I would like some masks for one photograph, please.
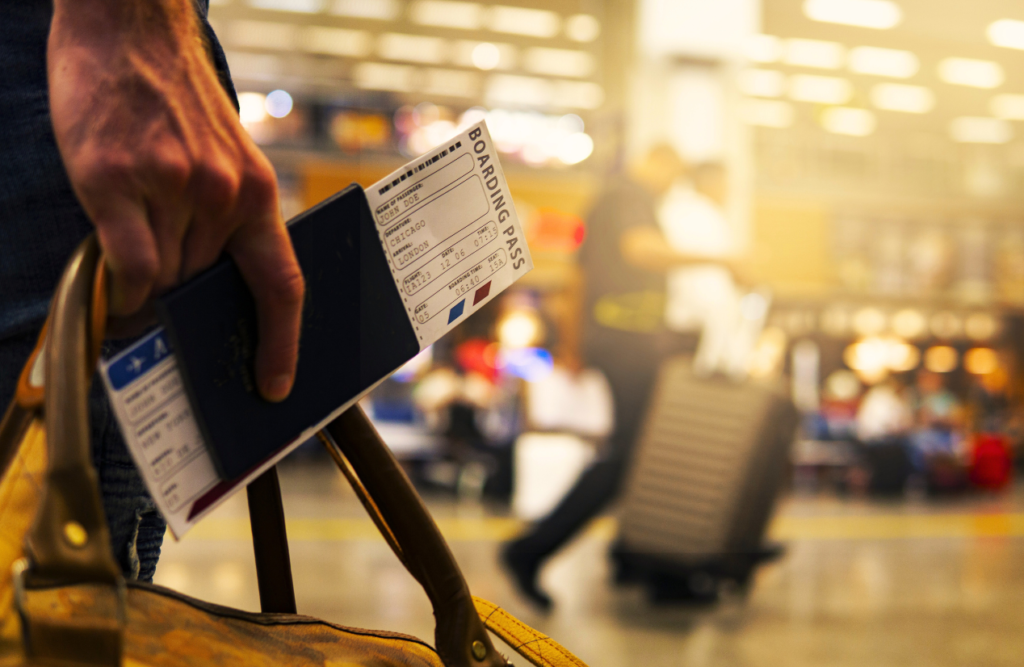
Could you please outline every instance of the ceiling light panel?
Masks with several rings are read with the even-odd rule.
[[[417,68],[409,66],[370,62],[363,62],[353,66],[353,81],[358,88],[372,90],[383,90],[399,92],[412,92]]]
[[[492,69],[485,67],[481,69],[489,69],[506,70],[516,68],[518,61],[518,50],[512,45],[505,43],[494,43],[469,40],[461,40],[454,43],[453,60],[454,64],[464,67],[480,67],[480,60],[481,52],[489,51],[492,46],[498,53],[497,61]]]
[[[491,8],[486,23],[490,30],[505,33],[544,38],[553,38],[561,31],[561,20],[558,14],[545,10],[505,6],[498,5]]]
[[[987,36],[991,44],[1001,47],[1024,50],[1024,21],[1005,19],[1001,19],[990,24],[987,30]]]
[[[784,50],[784,41],[777,36],[761,34],[752,37],[748,42],[746,48],[746,54],[749,60],[759,63],[773,63],[777,62],[782,58]]]
[[[588,14],[576,14],[567,18],[565,22],[565,33],[568,38],[573,41],[583,43],[588,43],[594,41],[600,36],[601,30],[601,24],[597,18]]]
[[[256,79],[261,80],[280,75],[285,71],[284,61],[281,57],[267,54],[259,54],[244,52],[227,51],[226,55],[232,74],[235,78]]]
[[[845,48],[840,44],[836,42],[806,39],[789,39],[786,43],[784,61],[787,65],[824,69],[838,69],[843,66],[846,56]]]
[[[995,117],[1007,120],[1024,120],[1024,95],[1014,94],[1002,94],[994,97],[990,104],[990,109]]]
[[[477,73],[460,70],[429,68],[422,73],[422,92],[433,95],[439,95],[453,97],[474,97],[480,94],[480,77]]]
[[[395,20],[399,15],[401,8],[398,0],[333,0],[329,10],[331,14],[353,18],[387,21]]]
[[[471,30],[479,29],[483,25],[484,11],[483,6],[477,3],[448,0],[419,0],[410,7],[409,16],[414,23],[431,26]]]
[[[891,29],[902,21],[902,10],[896,3],[889,0],[805,0],[803,7],[806,16],[814,21],[840,24],[873,29]]]
[[[362,58],[367,56],[371,49],[372,37],[367,31],[317,26],[312,26],[304,29],[301,41],[302,48],[310,53],[356,58]]]
[[[296,42],[297,26],[293,24],[264,21],[236,20],[229,23],[228,40],[233,46],[269,50],[292,50]]]
[[[739,108],[740,121],[749,125],[781,129],[790,127],[793,123],[795,118],[795,112],[792,105],[787,102],[772,100],[748,99],[742,101]]]
[[[830,77],[814,75],[798,74],[790,77],[789,86],[789,94],[790,98],[797,101],[836,105],[848,102],[852,96],[853,88],[848,80],[836,77]]]
[[[377,52],[380,57],[385,59],[432,64],[437,64],[442,62],[447,58],[449,49],[446,41],[440,38],[396,33],[384,33],[378,38]]]
[[[536,47],[527,49],[524,53],[523,62],[523,68],[532,73],[539,74],[580,78],[589,76],[594,70],[594,63],[593,58],[589,53],[573,50]]]
[[[875,130],[877,123],[874,113],[865,109],[845,107],[834,107],[824,110],[821,119],[822,125],[827,131],[837,134],[861,137],[871,135]]]
[[[740,72],[738,84],[740,90],[743,94],[755,97],[780,97],[785,93],[786,85],[786,76],[781,72],[776,70],[758,69],[751,69]]]
[[[939,65],[939,74],[941,79],[947,83],[985,89],[991,89],[1002,85],[1005,79],[1002,67],[997,63],[992,61],[952,57],[941,61]]]
[[[1005,144],[1013,138],[1013,129],[1009,122],[1000,119],[985,117],[960,117],[953,120],[950,125],[950,136],[955,141],[963,143],[998,144]]]
[[[325,4],[325,0],[248,0],[248,4],[253,8],[260,9],[312,14],[321,12]]]
[[[917,56],[909,51],[866,46],[862,46],[852,49],[849,54],[848,63],[849,70],[854,73],[903,79],[912,77],[918,72],[920,64]]]
[[[884,110],[918,114],[923,114],[932,110],[935,105],[935,95],[931,90],[923,86],[889,83],[882,83],[872,87],[871,98],[874,107]]]

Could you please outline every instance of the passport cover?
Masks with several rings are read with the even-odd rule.
[[[207,271],[158,299],[157,310],[178,358],[188,396],[219,473],[225,480],[237,479],[290,443],[298,434],[315,425],[421,351],[391,273],[363,189],[354,184],[290,221],[288,229],[306,284],[298,368],[292,392],[285,401],[275,404],[262,400],[254,383],[254,366],[257,332],[255,303],[234,262],[226,258]]]

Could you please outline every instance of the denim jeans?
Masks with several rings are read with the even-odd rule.
[[[76,199],[58,153],[49,115],[46,61],[46,44],[52,12],[52,0],[0,0],[0,133],[0,411],[11,401],[19,372],[34,345],[64,264],[77,244],[92,231],[92,225]],[[114,553],[126,575],[150,582],[156,567],[166,526],[146,490],[126,448],[100,382],[96,377],[89,397],[93,462],[97,470]],[[195,0],[209,35],[213,61],[229,94],[235,98],[222,50],[205,21],[207,0]]]

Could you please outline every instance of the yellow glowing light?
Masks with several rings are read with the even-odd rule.
[[[1001,47],[1024,50],[1024,21],[1006,19],[1002,19],[994,22],[988,26],[987,32],[987,36],[991,44]]]
[[[995,336],[999,328],[999,323],[995,317],[987,313],[973,313],[966,318],[964,325],[965,332],[970,339],[977,341],[985,341],[989,340]]]
[[[492,70],[496,68],[500,62],[501,58],[501,54],[499,48],[493,43],[484,42],[474,46],[471,57],[474,66],[482,70]]]
[[[891,327],[893,332],[900,337],[908,339],[916,339],[924,336],[927,331],[927,322],[924,314],[919,311],[912,309],[903,309],[894,314],[891,321]]]
[[[939,74],[941,79],[947,83],[984,89],[992,89],[1002,85],[1005,79],[1003,68],[997,63],[992,61],[952,57],[941,61],[939,65]]]
[[[409,7],[409,16],[411,21],[422,25],[469,30],[476,30],[480,28],[482,21],[484,8],[477,3],[454,0],[418,0]]]
[[[870,135],[875,131],[877,124],[875,116],[872,112],[864,109],[844,107],[833,107],[825,110],[822,115],[822,124],[825,129],[835,134],[861,137]]]
[[[920,114],[926,113],[932,110],[935,104],[935,97],[933,92],[928,88],[921,86],[887,83],[875,85],[871,92],[871,99],[875,107],[884,110]]]
[[[919,365],[921,358],[920,350],[916,346],[901,342],[897,342],[890,346],[888,363],[891,370],[898,372],[905,372],[913,370]]]
[[[999,361],[997,353],[993,350],[989,348],[974,348],[967,351],[964,356],[964,367],[970,373],[976,375],[987,375],[996,371],[999,367]]]
[[[786,44],[784,60],[787,65],[823,69],[838,69],[843,66],[846,54],[844,45],[836,42],[807,39],[789,39]]]
[[[511,312],[500,320],[497,326],[497,337],[502,346],[509,348],[522,348],[531,346],[540,342],[544,333],[544,325],[535,311],[517,310]]]
[[[266,97],[263,93],[249,92],[243,92],[238,94],[240,113],[240,120],[243,125],[247,125],[262,122],[268,118],[268,113],[266,107]]]
[[[777,36],[760,34],[755,36],[748,42],[746,52],[747,56],[751,61],[759,63],[774,63],[779,61],[782,57],[784,50],[784,41]]]
[[[873,29],[891,29],[902,21],[902,10],[897,4],[888,0],[804,0],[803,9],[806,16],[815,21],[840,24]]]
[[[845,348],[843,358],[848,367],[858,372],[863,377],[876,381],[891,372],[904,372],[912,370],[917,367],[920,361],[920,352],[916,346],[911,345],[896,337],[888,337],[868,336]]]
[[[849,69],[854,73],[903,79],[911,77],[916,74],[919,68],[919,58],[911,51],[865,46],[855,47],[850,52],[848,62]]]
[[[570,165],[579,163],[587,159],[593,153],[594,147],[593,139],[585,133],[581,132],[577,132],[568,135],[561,140],[558,147],[558,156],[559,160],[566,164]]]
[[[789,94],[792,99],[797,101],[836,105],[844,104],[852,97],[853,87],[849,81],[841,78],[814,75],[798,74],[790,77]]]
[[[998,118],[978,117],[957,117],[950,124],[950,135],[953,140],[962,143],[993,144],[1006,144],[1014,138],[1014,132],[1012,126],[1006,121]]]
[[[881,333],[885,329],[886,321],[885,314],[880,310],[876,308],[862,308],[855,313],[853,319],[853,329],[855,333],[861,336],[873,336]]]
[[[601,31],[601,25],[598,19],[591,15],[585,14],[577,14],[571,16],[566,20],[565,27],[565,33],[570,40],[583,43],[591,42],[597,39]]]
[[[764,330],[759,338],[750,360],[748,370],[752,377],[762,379],[772,377],[778,374],[784,362],[787,343],[787,335],[783,330],[777,327],[769,327]]]
[[[932,334],[938,338],[949,339],[957,337],[962,333],[963,327],[962,319],[954,313],[949,311],[941,311],[932,315],[929,324]]]
[[[836,370],[829,374],[825,382],[825,394],[830,398],[842,401],[850,401],[856,399],[859,395],[862,388],[861,383],[855,374],[846,370]]]
[[[926,369],[932,372],[939,373],[947,373],[956,369],[958,361],[958,353],[953,347],[947,346],[935,346],[930,348],[925,352],[924,359],[924,364]]]

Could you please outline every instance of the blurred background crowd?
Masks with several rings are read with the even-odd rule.
[[[958,493],[1006,486],[1020,437],[1021,309],[1024,304],[1024,227],[1020,225],[1024,150],[1015,135],[1024,116],[1024,75],[1015,64],[1024,45],[1024,25],[1008,3],[933,3],[920,0],[733,0],[711,3],[682,0],[580,0],[499,4],[446,0],[215,0],[211,14],[241,93],[243,122],[272,158],[283,183],[286,214],[298,213],[351,182],[367,184],[483,117],[496,141],[538,268],[498,302],[405,368],[371,397],[372,415],[428,482],[459,492],[519,498],[524,514],[573,467],[544,465],[549,456],[586,460],[591,443],[610,431],[611,399],[599,376],[586,373],[581,352],[590,276],[578,259],[592,205],[656,146],[679,157],[643,166],[666,178],[656,212],[665,242],[717,262],[730,261],[739,282],[771,291],[771,308],[751,365],[755,376],[784,378],[805,418],[793,452],[794,482],[799,489],[835,488],[845,493],[893,492]],[[663,290],[599,302],[596,317],[628,330],[662,318]]]
[[[888,499],[900,506],[1015,497],[1013,481],[1024,443],[1024,5],[1008,0],[327,0],[212,0],[211,15],[240,93],[242,121],[278,169],[286,216],[294,215],[353,182],[368,185],[479,119],[487,119],[537,266],[529,275],[374,391],[365,406],[420,488],[437,497],[506,505],[517,519],[536,519],[556,505],[586,467],[608,447],[621,396],[607,370],[623,348],[590,346],[594,326],[627,333],[670,331],[670,353],[701,355],[700,338],[727,309],[757,322],[742,363],[753,378],[783,385],[800,412],[800,427],[791,449],[786,487],[791,498]],[[659,234],[614,237],[601,216],[613,210],[618,231],[641,224]],[[628,182],[641,186],[643,197],[610,200]],[[664,253],[687,258],[686,268],[674,268]],[[646,280],[635,279],[638,263],[652,268]]]

